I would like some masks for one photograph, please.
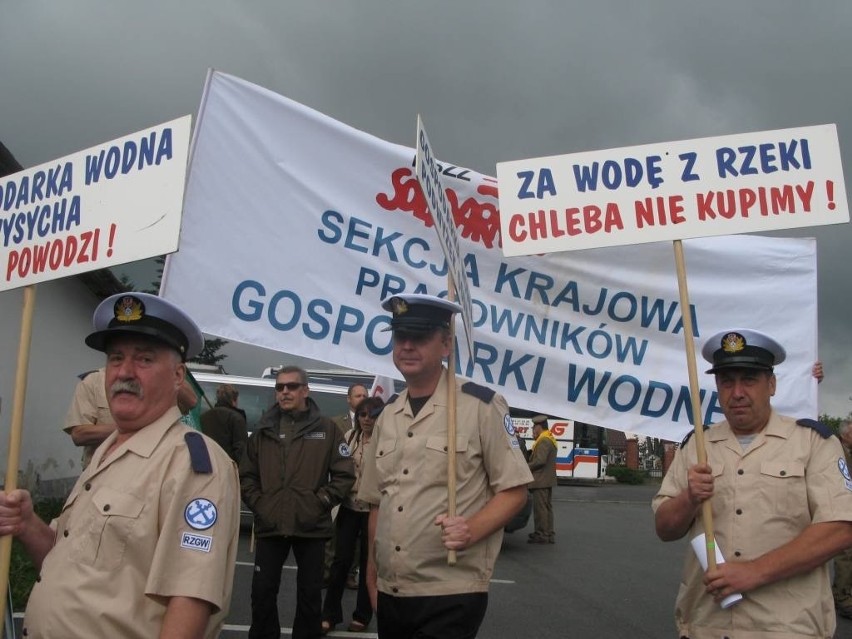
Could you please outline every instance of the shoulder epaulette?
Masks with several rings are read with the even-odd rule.
[[[392,404],[399,398],[399,394],[394,393],[396,394],[391,395],[385,404],[385,406]]]
[[[797,425],[813,429],[824,439],[826,439],[832,435],[832,431],[827,425],[812,419],[803,418],[796,421]]]
[[[93,369],[79,374],[78,377],[81,381],[83,380],[91,374],[97,372],[98,369]]]
[[[696,429],[692,428],[687,434],[681,442],[680,444],[680,448],[686,447],[685,446],[690,438],[694,433]],[[703,425],[703,430],[706,431],[709,429],[709,425]]]
[[[203,437],[199,432],[195,431],[185,433],[185,440],[189,451],[191,464],[193,471],[200,474],[211,474],[213,470],[211,461],[208,449]]]
[[[485,403],[490,403],[496,393],[493,389],[479,385],[473,382],[467,382],[461,386],[461,391],[466,394],[470,395],[479,399]]]

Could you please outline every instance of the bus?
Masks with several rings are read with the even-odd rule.
[[[548,416],[548,427],[557,442],[557,457],[556,462],[557,478],[571,478],[598,479],[606,469],[602,464],[599,437],[600,429],[570,419]],[[534,439],[532,435],[532,414],[512,410],[512,419],[515,430],[520,438],[524,439],[528,451],[532,449]]]

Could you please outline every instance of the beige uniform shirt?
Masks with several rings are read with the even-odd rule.
[[[458,563],[452,567],[447,566],[447,551],[441,540],[441,528],[433,524],[436,516],[447,512],[447,374],[445,370],[435,392],[414,418],[405,391],[381,413],[365,455],[358,499],[380,506],[375,544],[379,591],[396,596],[441,595],[487,591],[502,539],[502,529],[472,547],[458,552]],[[505,400],[496,393],[490,402],[457,390],[457,514],[470,517],[480,510],[497,492],[529,483],[531,476],[517,443]]]
[[[184,435],[192,430],[179,422],[180,414],[176,406],[120,446],[101,464],[102,456],[117,435],[113,434],[98,448],[89,467],[77,481],[59,517],[50,524],[57,531],[55,544],[43,562],[41,573],[29,599],[24,622],[26,638],[79,638],[104,637],[149,639],[158,636],[169,596],[194,597],[211,603],[215,608],[204,637],[216,637],[229,607],[237,546],[239,519],[239,487],[236,466],[212,440],[206,439],[213,472],[208,474],[193,472]]]
[[[83,424],[114,423],[106,396],[104,370],[101,368],[90,373],[77,384],[71,403],[66,414],[63,430],[70,434],[71,429],[75,426]],[[83,447],[82,462],[83,470],[87,467],[98,445],[88,445]]]
[[[716,424],[705,432],[707,454],[714,476],[712,507],[715,539],[727,561],[752,560],[792,540],[813,522],[852,521],[852,480],[844,476],[840,463],[844,455],[836,437],[824,439],[813,429],[797,425],[795,420],[773,412],[767,426],[744,452],[726,421]],[[806,637],[833,638],[836,623],[827,565],[745,593],[743,601],[724,611],[705,591],[702,581],[703,572],[693,552],[689,548],[676,603],[676,621],[680,634],[695,639],[730,637],[734,639],[788,639]],[[655,511],[664,501],[677,495],[687,488],[687,469],[697,461],[694,436],[677,454],[652,504]],[[703,521],[699,514],[688,533],[689,540],[703,532]]]

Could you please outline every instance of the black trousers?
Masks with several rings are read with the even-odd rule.
[[[296,590],[296,612],[293,624],[293,639],[316,639],[322,636],[321,630],[322,583],[325,539],[297,537],[269,537],[257,539],[251,594],[252,621],[248,635],[250,639],[279,639],[281,634],[277,603],[283,566],[292,548],[297,565]]]
[[[322,618],[334,624],[342,623],[343,619],[341,603],[346,581],[356,548],[357,543],[360,547],[359,561],[360,561],[356,607],[351,618],[368,626],[373,614],[366,583],[366,567],[368,556],[368,526],[369,512],[358,512],[341,505],[335,521],[336,538],[334,559],[330,569],[328,585],[323,606]]]
[[[470,593],[436,596],[408,597],[396,597],[379,592],[376,613],[379,639],[474,639],[485,616],[488,600],[487,593]]]

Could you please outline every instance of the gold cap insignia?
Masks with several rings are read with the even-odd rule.
[[[408,306],[406,302],[400,298],[395,298],[392,300],[392,304],[393,312],[394,316],[402,315],[408,312]]]
[[[733,332],[726,335],[722,338],[722,348],[725,353],[736,353],[744,350],[746,343],[744,337],[737,333]]]
[[[145,311],[145,307],[142,301],[138,298],[134,296],[125,296],[116,301],[114,308],[115,319],[121,322],[131,322],[140,320],[143,316]]]

